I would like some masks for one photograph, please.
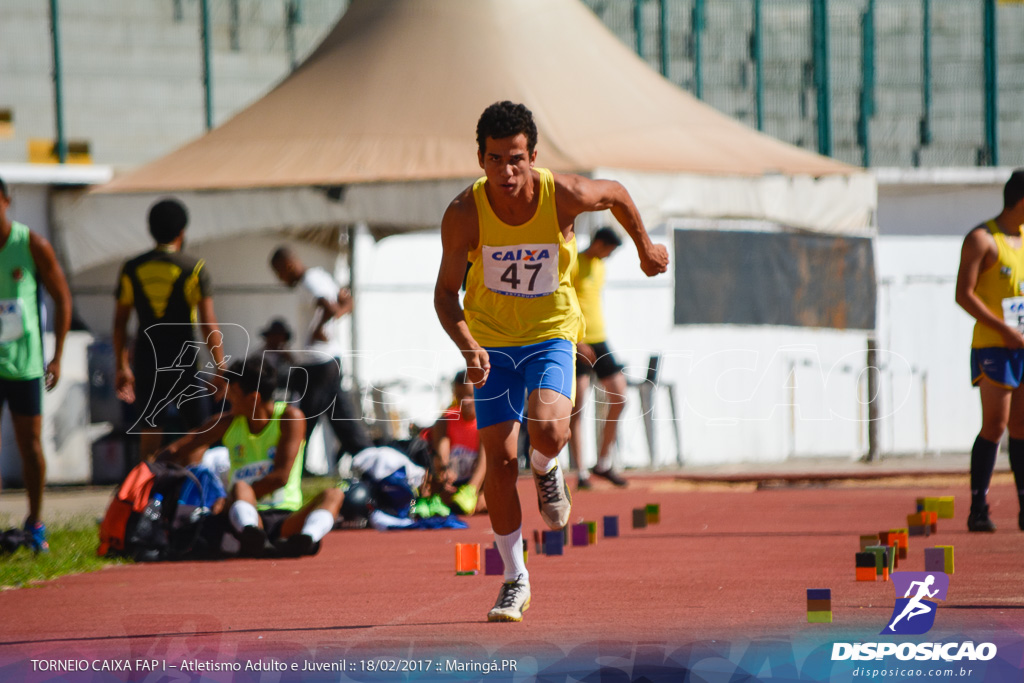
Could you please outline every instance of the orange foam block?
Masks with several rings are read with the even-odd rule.
[[[856,581],[876,581],[877,573],[875,567],[856,567]]]
[[[456,570],[456,575],[475,575],[479,573],[481,568],[480,544],[458,543],[455,550]]]

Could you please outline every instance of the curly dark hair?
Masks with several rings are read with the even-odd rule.
[[[1019,168],[1014,170],[1004,187],[1004,208],[1010,209],[1016,206],[1024,197],[1024,168]]]
[[[229,379],[236,382],[245,394],[250,394],[258,391],[263,400],[269,400],[276,385],[277,373],[272,364],[265,362],[261,355],[255,354],[243,359],[237,359],[228,369]]]
[[[526,135],[527,139],[528,151],[532,154],[536,146],[538,135],[531,111],[524,104],[518,104],[508,101],[502,101],[493,104],[486,108],[479,118],[476,130],[476,136],[479,150],[482,155],[485,151],[486,138],[500,139],[509,138],[521,133]]]

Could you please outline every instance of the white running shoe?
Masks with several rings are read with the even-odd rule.
[[[518,576],[516,579],[504,582],[501,587],[498,598],[494,606],[488,613],[488,622],[522,622],[523,613],[529,608],[531,595],[529,583]]]
[[[543,521],[553,530],[561,530],[569,521],[571,509],[571,495],[561,469],[556,460],[555,467],[545,474],[541,474],[531,467],[538,496],[538,505]]]

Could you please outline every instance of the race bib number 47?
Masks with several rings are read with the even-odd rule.
[[[554,244],[524,244],[501,247],[482,246],[484,281],[485,286],[492,291],[504,295],[526,297],[537,297],[552,294],[558,287],[558,246]]]

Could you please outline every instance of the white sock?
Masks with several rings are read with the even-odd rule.
[[[545,474],[555,467],[556,463],[555,462],[556,458],[545,456],[535,449],[531,449],[530,463],[534,470],[541,474]]]
[[[520,527],[509,535],[502,535],[495,533],[496,544],[504,564],[504,577],[506,581],[514,580],[519,576],[522,581],[529,582],[529,573],[526,568],[523,553],[523,547],[522,528]]]
[[[240,532],[247,526],[259,526],[259,516],[256,507],[250,503],[243,501],[236,501],[229,510],[229,520],[236,531]]]
[[[602,457],[598,458],[596,465],[596,469],[603,471],[609,471],[612,467],[612,457],[607,455]]]
[[[333,527],[335,521],[331,512],[323,508],[319,508],[310,513],[305,520],[301,533],[310,536],[314,542],[320,541]]]

